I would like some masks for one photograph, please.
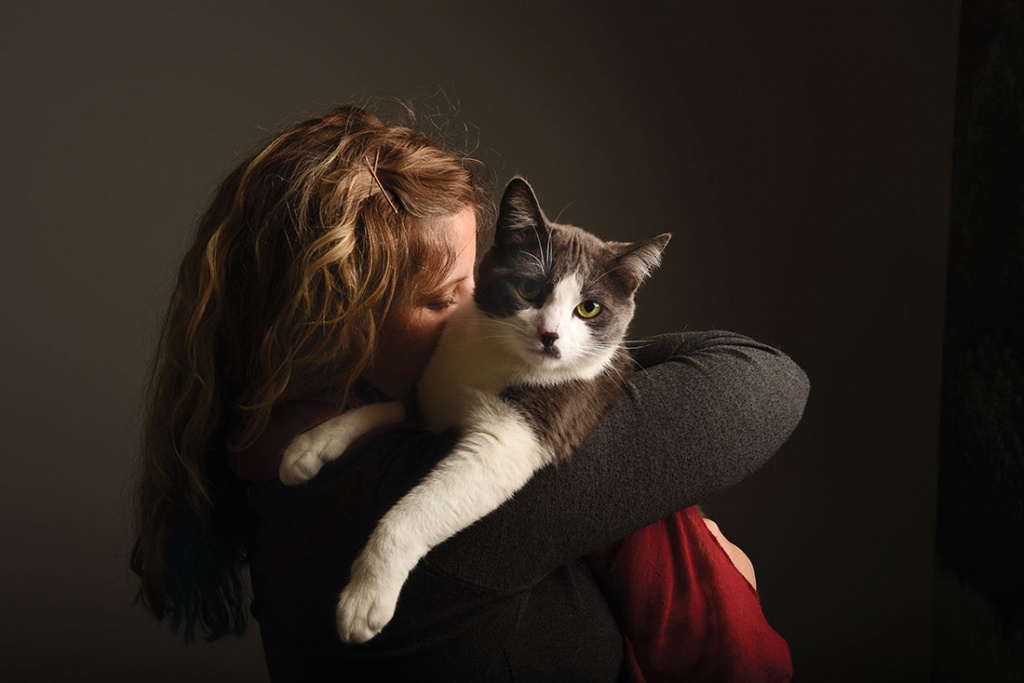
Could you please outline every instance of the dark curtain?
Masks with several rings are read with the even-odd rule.
[[[963,0],[961,12],[953,151],[952,196],[945,331],[937,524],[937,564],[933,651],[933,680],[1024,681],[1024,511],[1024,221],[1024,4],[1016,0]]]

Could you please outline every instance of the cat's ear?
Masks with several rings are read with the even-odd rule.
[[[671,238],[671,233],[665,233],[645,240],[620,245],[620,250],[615,259],[615,266],[613,273],[621,279],[626,287],[631,291],[635,291],[651,272],[660,264],[662,253]]]
[[[508,184],[503,195],[496,224],[495,242],[503,242],[526,229],[533,235],[537,230],[545,229],[546,219],[533,190],[526,180],[516,175]]]

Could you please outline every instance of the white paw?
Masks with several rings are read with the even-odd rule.
[[[279,478],[284,484],[291,485],[304,483],[316,476],[325,464],[338,458],[361,436],[377,425],[400,421],[404,413],[402,403],[373,404],[356,409],[335,417],[295,437],[284,452],[279,469]]]
[[[363,643],[376,636],[391,620],[395,611],[401,586],[401,581],[394,590],[372,581],[353,581],[342,591],[336,611],[338,632],[341,640],[347,643]]]
[[[318,428],[296,436],[290,443],[284,452],[279,469],[279,478],[285,485],[293,485],[305,483],[315,477],[326,462],[330,460],[328,449],[331,443],[330,439],[319,433]]]

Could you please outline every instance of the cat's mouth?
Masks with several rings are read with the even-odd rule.
[[[567,358],[567,351],[563,346],[558,334],[552,333],[546,333],[538,334],[532,331],[528,334],[518,334],[515,343],[519,356],[532,365],[540,368],[551,369],[564,363]]]
[[[529,346],[528,350],[529,356],[542,362],[548,362],[561,360],[562,356],[561,350],[553,344],[547,345],[540,342],[537,342]]]

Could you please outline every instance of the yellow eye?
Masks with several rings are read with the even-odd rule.
[[[525,278],[518,280],[517,287],[517,291],[520,296],[527,300],[531,301],[539,297],[542,292],[542,284],[536,280]]]
[[[592,301],[586,301],[579,304],[575,309],[578,316],[585,319],[590,319],[596,317],[601,312],[602,307],[599,303]]]

